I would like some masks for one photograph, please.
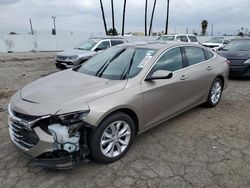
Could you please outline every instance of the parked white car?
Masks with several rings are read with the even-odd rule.
[[[218,49],[224,46],[230,42],[230,40],[228,40],[223,37],[214,37],[204,43],[202,43],[202,45],[210,48],[213,48],[213,50],[217,51]]]
[[[161,36],[156,40],[161,41],[177,41],[188,42],[196,44],[199,44],[199,42],[196,36],[192,34],[172,34],[167,35],[163,35]]]

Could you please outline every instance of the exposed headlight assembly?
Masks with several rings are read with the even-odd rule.
[[[78,111],[70,113],[58,115],[58,118],[62,120],[62,122],[66,124],[67,125],[78,123],[79,123],[88,115],[89,111],[90,110],[87,110],[83,111]]]
[[[80,135],[79,128],[82,124],[83,119],[86,117],[89,112],[89,110],[85,110],[87,111],[79,111],[60,115],[56,116],[63,122],[61,123],[55,123],[48,126],[48,130],[50,131],[53,136],[55,142],[54,143],[54,150],[64,150],[70,153],[74,152],[79,151],[80,145],[79,147]]]
[[[248,59],[244,62],[242,63],[245,64],[250,65],[250,59]]]

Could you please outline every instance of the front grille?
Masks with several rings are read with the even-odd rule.
[[[34,130],[29,130],[28,128],[21,124],[16,122],[10,122],[10,133],[13,140],[26,149],[29,149],[36,145],[38,143],[39,139],[37,135]]]
[[[63,61],[67,59],[67,56],[59,56],[58,54],[57,59],[59,60],[63,60]]]
[[[40,117],[39,116],[35,116],[27,115],[14,111],[11,110],[9,106],[8,113],[9,111],[9,130],[12,141],[17,145],[23,149],[27,150],[30,149],[38,143],[39,139],[39,138],[36,133],[31,127],[32,126],[38,121]]]
[[[17,117],[26,121],[32,121],[39,118],[39,116],[33,116],[24,114],[14,111],[12,111],[13,115]]]
[[[10,121],[10,131],[11,137],[13,140],[13,141],[17,143],[26,149],[30,149],[31,148],[37,144],[39,140],[39,138],[33,129],[29,129],[24,125],[17,122],[14,122]]]

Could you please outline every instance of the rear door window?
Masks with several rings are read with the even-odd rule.
[[[198,42],[197,38],[194,36],[188,36],[191,42]]]
[[[125,43],[121,40],[111,40],[111,46],[120,45],[118,44],[122,44]]]
[[[186,42],[188,42],[188,40],[187,36],[180,36],[181,40],[181,41]]]
[[[214,54],[211,52],[207,50],[203,49],[204,51],[205,56],[206,60],[208,60],[214,57]]]
[[[184,46],[185,55],[187,59],[189,65],[192,65],[200,63],[206,60],[205,55],[202,48],[190,46],[186,46],[185,48]]]

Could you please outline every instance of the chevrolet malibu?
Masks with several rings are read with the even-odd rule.
[[[227,85],[229,67],[226,59],[199,45],[176,42],[170,43],[151,43],[129,44],[113,47],[97,55],[89,60],[83,65],[44,77],[22,88],[12,97],[9,106],[9,132],[14,145],[23,153],[32,158],[40,165],[53,168],[68,168],[73,167],[85,161],[90,157],[98,162],[107,163],[115,161],[124,156],[129,149],[136,135],[145,131],[181,113],[198,105],[203,104],[209,107],[215,107],[220,100],[223,90]]]

